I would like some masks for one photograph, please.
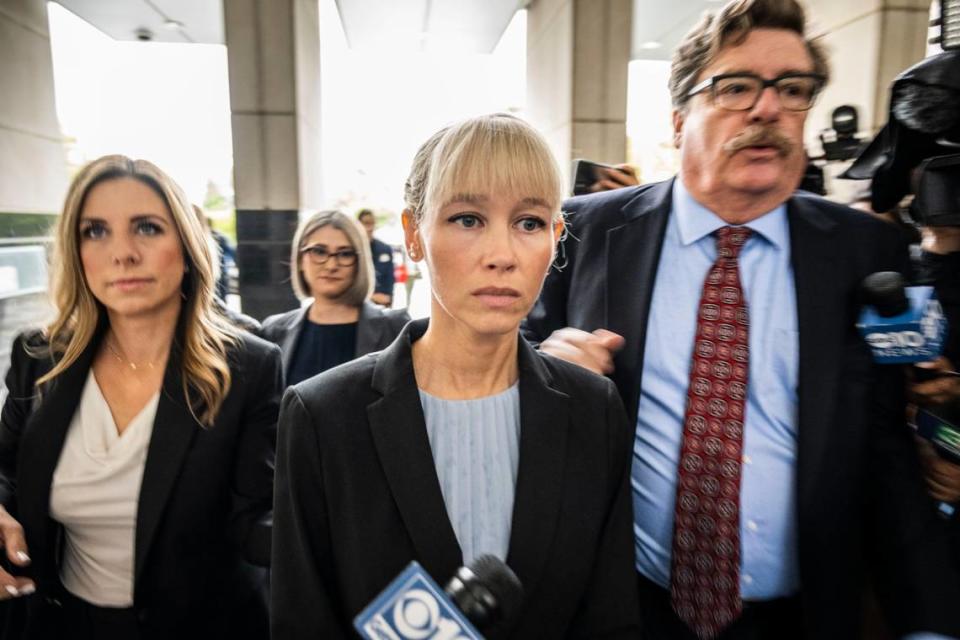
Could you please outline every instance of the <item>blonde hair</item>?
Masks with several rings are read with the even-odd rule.
[[[499,192],[515,194],[536,194],[549,204],[555,220],[561,215],[560,206],[563,196],[563,179],[555,159],[544,138],[529,124],[510,114],[492,114],[469,119],[442,129],[428,139],[418,150],[405,186],[405,205],[419,225],[427,212],[438,208],[458,194]]]
[[[813,72],[829,80],[830,70],[827,56],[822,44],[806,36],[807,26],[804,8],[797,0],[732,0],[722,7],[717,15],[707,11],[698,23],[686,35],[673,54],[669,87],[674,108],[683,110],[690,98],[689,92],[698,82],[700,73],[716,58],[722,48],[729,44],[738,45],[744,41],[752,29],[781,29],[794,32],[802,38],[814,65]]]
[[[375,282],[371,246],[365,231],[356,220],[338,210],[327,210],[314,213],[300,223],[295,233],[291,246],[291,282],[295,295],[301,300],[312,297],[311,289],[302,272],[301,265],[303,258],[301,254],[309,237],[322,227],[329,226],[341,231],[347,236],[352,248],[358,255],[354,277],[352,284],[340,297],[347,304],[358,307],[372,295]]]
[[[158,167],[145,160],[134,160],[122,155],[108,155],[89,163],[74,177],[67,194],[62,213],[55,226],[51,271],[51,292],[57,316],[45,329],[51,355],[60,355],[52,370],[37,380],[37,387],[52,381],[72,365],[92,340],[100,323],[106,321],[106,310],[87,285],[79,250],[79,221],[87,194],[98,184],[119,179],[134,179],[149,187],[162,199],[169,210],[181,242],[186,270],[181,287],[183,300],[175,338],[182,350],[181,369],[184,396],[192,414],[204,426],[211,426],[230,388],[231,378],[227,352],[238,340],[237,331],[213,309],[214,288],[212,260],[206,240],[206,232],[180,187]],[[197,402],[191,399],[191,389],[198,397]]]

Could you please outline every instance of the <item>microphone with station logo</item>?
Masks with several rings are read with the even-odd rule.
[[[865,305],[858,322],[858,328],[871,350],[875,361],[881,364],[914,364],[935,360],[941,353],[947,331],[947,322],[933,288],[929,286],[906,287],[904,277],[896,272],[877,272],[867,277],[862,283],[861,290]],[[915,407],[909,413],[908,422],[919,436],[930,442],[939,456],[955,464],[960,464],[960,424],[948,407]],[[945,373],[917,367],[912,368],[917,380],[928,380],[941,375],[957,375],[953,372]],[[941,503],[938,508],[943,516],[951,517],[955,510],[952,505]]]
[[[524,594],[519,580],[509,567],[494,556],[483,555],[466,567],[461,567],[442,590],[417,561],[411,562],[354,620],[354,626],[362,638],[369,640],[484,640],[481,631],[488,631],[513,618],[519,610]]]
[[[929,286],[916,286],[906,287],[903,276],[896,272],[878,272],[866,277],[861,286],[862,296],[865,304],[857,324],[859,331],[869,346],[877,363],[885,364],[912,364],[935,360],[941,353],[947,328],[946,320],[933,288]]]

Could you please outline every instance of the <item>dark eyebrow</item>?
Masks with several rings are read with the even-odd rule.
[[[743,75],[761,78],[765,77],[755,71],[744,69],[731,69],[733,70],[723,71],[714,75]],[[786,76],[799,75],[810,75],[816,73],[812,70],[789,69],[787,70],[783,70],[772,77],[777,78]]]
[[[329,251],[330,247],[324,243],[315,243],[304,246],[302,250],[305,250],[317,247],[318,248],[322,248]],[[345,244],[343,245],[339,245],[334,248],[337,252],[338,251],[346,249],[349,250],[354,250],[353,246],[349,244]]]
[[[137,214],[130,218],[131,223],[139,222],[147,220],[152,221],[158,221],[167,224],[171,223],[161,215],[149,213],[143,213],[141,214]],[[79,222],[93,222],[106,223],[106,219],[92,215],[81,215]]]
[[[145,221],[160,222],[166,225],[170,224],[164,217],[160,216],[161,215],[145,213],[136,215],[131,218],[131,222],[135,223]]]

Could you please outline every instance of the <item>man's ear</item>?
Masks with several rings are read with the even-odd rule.
[[[674,131],[673,137],[673,141],[675,148],[680,148],[682,140],[682,131],[684,123],[684,112],[680,109],[674,109],[672,113],[672,119]]]

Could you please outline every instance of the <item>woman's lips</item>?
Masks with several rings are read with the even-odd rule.
[[[153,280],[149,278],[125,278],[123,279],[115,280],[110,284],[114,288],[125,292],[134,291],[147,285]]]
[[[477,297],[488,306],[496,308],[506,307],[515,303],[520,297],[520,293],[512,288],[494,287],[485,287],[471,292],[473,296]]]

